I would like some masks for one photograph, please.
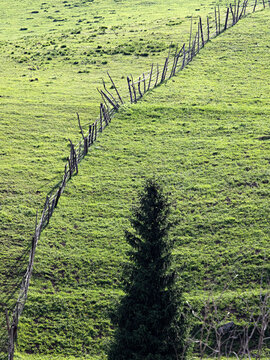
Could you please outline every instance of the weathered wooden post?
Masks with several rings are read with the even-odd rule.
[[[140,85],[141,83],[141,77],[139,77],[138,82],[138,91],[139,93],[141,99],[143,95],[144,94],[142,94]]]
[[[113,87],[114,88],[121,103],[123,104],[123,101],[115,84],[112,78],[109,73],[108,71],[107,74],[112,83]]]
[[[103,118],[105,122],[106,126],[108,125],[110,120],[109,117],[109,116],[105,108],[104,104],[101,104],[101,110],[103,114]]]
[[[204,47],[205,44],[203,32],[202,21],[201,16],[199,19],[200,28],[201,36],[202,43],[202,47]]]
[[[104,131],[103,130],[102,122],[103,118],[102,106],[102,102],[100,105],[100,118],[99,116],[100,122],[100,132]]]
[[[255,0],[253,11],[254,12],[255,12],[257,4],[257,0]]]
[[[200,49],[200,24],[198,20],[198,40],[197,49],[197,53],[199,53]]]
[[[224,31],[227,29],[228,22],[229,12],[230,11],[228,7],[227,9],[226,18],[225,20]]]
[[[137,101],[136,91],[134,83],[133,77],[131,74],[131,86],[133,90],[134,98],[134,103],[138,102]]]
[[[218,4],[218,34],[220,34],[221,30],[221,20],[220,11],[220,7]]]
[[[207,41],[211,40],[210,39],[210,27],[209,16],[207,16]]]
[[[103,90],[100,90],[100,92],[108,101],[116,111],[118,110],[119,106],[119,104],[114,100],[116,99],[112,100]]]
[[[217,13],[216,6],[215,8],[215,21],[216,33],[216,37],[218,34],[218,26]]]
[[[133,98],[131,88],[131,84],[130,86],[131,79],[130,81],[129,77],[127,77],[128,88],[130,96],[130,102],[133,103]]]
[[[145,75],[143,72],[143,77],[144,91],[144,95],[146,91],[146,84]]]
[[[230,5],[230,9],[232,14],[233,20],[233,26],[235,23],[235,14],[233,10],[231,3]]]
[[[190,31],[189,42],[189,48],[188,53],[189,53],[188,57],[188,61],[190,61],[192,57],[191,43],[192,33],[192,29],[193,17],[191,17]]]
[[[183,58],[182,63],[181,70],[183,70],[185,66],[186,55],[185,46],[185,42],[183,45]]]
[[[178,54],[178,46],[177,44],[175,54],[173,59],[173,63],[171,71],[169,78],[171,78],[175,73],[175,68],[177,64],[178,58],[179,57]]]

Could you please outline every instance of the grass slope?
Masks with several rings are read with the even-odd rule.
[[[165,3],[161,0],[145,2],[102,0],[88,1],[78,0],[74,1],[12,0],[2,0],[0,6],[0,54],[1,58],[0,101],[1,116],[0,127],[1,182],[0,197],[0,242],[1,246],[0,263],[0,302],[12,309],[16,299],[18,286],[25,270],[34,225],[36,208],[41,208],[48,193],[61,179],[64,165],[69,152],[68,143],[69,138],[76,142],[79,136],[75,112],[80,112],[83,124],[87,124],[98,115],[100,98],[96,90],[108,69],[120,88],[127,94],[126,75],[131,71],[136,75],[149,68],[151,63],[163,60],[171,42],[178,42],[187,38],[189,28],[188,24],[191,13],[206,15],[214,2],[207,0],[180,1],[170,0]],[[3,311],[0,310],[0,344],[4,336],[5,329]]]
[[[167,188],[176,200],[176,204],[173,216],[179,222],[174,232],[177,242],[175,255],[182,281],[186,283],[187,299],[199,299],[208,283],[216,283],[216,291],[220,291],[233,275],[238,274],[226,296],[225,302],[235,303],[235,310],[244,312],[243,304],[237,302],[237,296],[242,293],[248,298],[259,292],[259,287],[262,271],[269,273],[269,130],[268,122],[270,111],[268,99],[269,89],[269,26],[270,12],[268,10],[249,17],[208,45],[187,69],[171,81],[153,91],[136,105],[124,106],[117,117],[96,144],[92,152],[81,165],[79,175],[71,181],[49,226],[44,232],[38,250],[35,271],[28,302],[22,319],[19,338],[19,350],[27,352],[98,355],[101,359],[105,358],[104,349],[112,332],[107,313],[121,293],[120,278],[120,265],[126,261],[125,252],[127,248],[123,238],[124,229],[128,226],[128,217],[130,205],[144,178],[155,173],[163,178]]]
[[[268,133],[266,120],[269,114],[266,95],[269,91],[266,79],[269,72],[267,57],[269,34],[266,24],[267,11],[240,24],[221,38],[226,40],[229,53],[219,54],[224,43],[215,42],[204,51],[196,61],[177,78],[178,85],[171,82],[152,93],[146,103],[124,108],[80,168],[79,176],[73,179],[40,243],[34,281],[19,335],[19,347],[22,351],[77,354],[82,353],[101,354],[111,331],[106,311],[120,294],[119,265],[125,261],[126,246],[123,240],[123,230],[128,225],[127,216],[132,198],[141,184],[141,177],[157,172],[164,176],[166,184],[179,201],[174,217],[182,219],[176,231],[180,246],[176,253],[179,258],[185,257],[186,266],[184,276],[190,283],[190,290],[202,288],[205,279],[226,277],[226,269],[234,270],[232,254],[242,259],[239,280],[234,286],[245,290],[245,281],[257,285],[263,258],[268,256],[267,225],[269,210],[266,200],[268,193],[267,142],[255,138]],[[1,210],[1,300],[11,307],[16,296],[10,290],[21,278],[27,258],[27,249],[34,225],[35,211],[44,200],[46,194],[60,179],[68,150],[68,137],[75,141],[78,132],[73,113],[79,110],[85,120],[96,115],[99,100],[94,89],[107,69],[118,79],[129,72],[139,73],[153,62],[163,58],[171,41],[177,41],[187,38],[189,16],[197,9],[199,14],[208,14],[212,1],[177,2],[152,1],[138,4],[134,9],[134,1],[59,2],[1,1],[0,42],[1,64],[0,100],[1,112]],[[250,77],[246,79],[246,64],[250,70]],[[240,30],[243,41],[238,45]],[[205,60],[204,68],[198,63]],[[224,82],[225,73],[229,82]]]

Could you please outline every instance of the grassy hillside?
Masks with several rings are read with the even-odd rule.
[[[221,289],[232,273],[239,276],[232,285],[231,300],[238,290],[258,289],[262,269],[268,271],[269,249],[269,206],[267,200],[269,193],[269,125],[268,83],[269,69],[269,10],[244,20],[207,46],[187,69],[171,81],[152,92],[140,104],[124,107],[80,167],[79,175],[71,181],[50,224],[43,234],[38,249],[34,278],[19,332],[19,350],[26,352],[97,355],[101,358],[111,330],[107,312],[121,293],[120,265],[126,261],[123,234],[132,200],[145,177],[154,173],[161,176],[176,202],[174,217],[180,221],[175,231],[178,245],[175,254],[180,269],[183,263],[182,280],[188,282],[187,297],[200,296],[206,282],[215,281]],[[164,6],[161,1],[142,3],[132,12],[134,2],[78,2],[79,7],[56,1],[34,7],[32,2],[25,1],[15,6],[4,4],[1,25],[1,71],[4,75],[0,84],[2,119],[1,123],[2,181],[1,201],[4,205],[1,210],[2,252],[1,278],[5,281],[11,269],[18,275],[18,266],[24,263],[18,258],[25,249],[34,226],[35,210],[44,199],[45,195],[60,178],[68,151],[67,140],[78,137],[74,113],[79,110],[85,120],[95,115],[99,100],[94,89],[108,67],[117,79],[129,72],[138,73],[165,54],[172,39],[179,40],[187,36],[188,17],[196,8],[206,14],[212,2],[198,3],[172,1]],[[10,276],[2,294],[5,301],[11,281],[20,277]],[[127,49],[131,41],[135,48]]]
[[[189,28],[189,19],[192,14],[208,14],[213,3],[208,0],[180,1],[170,0],[165,3],[160,0],[145,2],[102,0],[88,1],[28,1],[2,0],[0,6],[0,54],[1,58],[0,101],[1,110],[0,133],[1,146],[0,239],[1,244],[0,265],[0,303],[9,309],[13,308],[17,295],[18,286],[25,270],[31,238],[34,226],[36,209],[41,209],[46,196],[61,178],[64,165],[69,151],[68,144],[69,138],[76,142],[79,136],[75,112],[80,112],[82,122],[86,125],[97,116],[100,99],[95,87],[100,86],[102,78],[108,69],[121,90],[127,93],[126,76],[131,70],[134,76],[148,69],[153,62],[159,62],[164,59],[171,44],[187,39]],[[5,332],[5,320],[1,309],[0,322],[0,329]],[[4,337],[1,332],[0,343]]]
[[[152,174],[159,174],[176,201],[174,217],[179,223],[175,230],[178,246],[175,253],[182,281],[186,283],[187,298],[200,298],[206,284],[215,282],[217,292],[233,275],[237,274],[225,301],[236,303],[236,310],[241,310],[236,300],[238,295],[245,292],[247,298],[258,292],[262,272],[269,273],[269,139],[269,110],[268,96],[269,92],[268,25],[270,12],[254,14],[207,46],[187,69],[171,81],[152,92],[137,105],[125,106],[82,164],[79,175],[72,180],[49,227],[45,230],[38,251],[34,277],[28,302],[22,319],[19,340],[19,350],[29,352],[79,354],[102,355],[111,331],[107,312],[121,293],[119,274],[121,264],[126,261],[125,252],[127,247],[123,239],[123,233],[128,224],[129,207],[144,178]]]
[[[46,195],[58,182],[61,178],[64,165],[69,152],[68,143],[69,138],[76,142],[79,136],[75,112],[80,112],[83,124],[87,124],[95,118],[98,113],[100,98],[96,89],[108,69],[126,95],[126,75],[131,71],[135,75],[147,70],[152,62],[163,60],[170,44],[187,38],[189,29],[188,22],[191,14],[205,14],[210,11],[211,1],[167,1],[166,5],[160,0],[145,2],[102,0],[88,1],[57,1],[2,0],[0,6],[0,54],[1,58],[0,101],[1,110],[0,133],[1,146],[0,239],[1,243],[0,266],[0,302],[12,309],[17,293],[18,285],[24,273],[34,226],[36,209],[42,208]],[[1,331],[5,331],[3,314],[1,310]]]

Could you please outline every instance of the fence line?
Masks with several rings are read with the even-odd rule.
[[[63,177],[61,183],[55,192],[47,196],[44,205],[39,222],[37,211],[35,229],[27,269],[25,274],[21,283],[19,296],[12,314],[12,319],[9,318],[8,310],[5,312],[8,334],[8,359],[13,360],[14,356],[14,345],[20,316],[24,308],[28,293],[29,285],[33,269],[36,248],[42,231],[48,224],[63,192],[67,183],[72,177],[78,173],[78,165],[88,153],[89,149],[96,140],[99,135],[110,123],[114,115],[119,109],[124,102],[119,90],[108,71],[107,74],[111,85],[110,89],[114,90],[115,95],[108,89],[103,79],[103,89],[98,89],[103,101],[100,105],[99,117],[92,123],[88,125],[88,130],[84,131],[81,123],[79,114],[77,113],[78,124],[82,138],[77,145],[74,145],[70,139],[70,153],[65,165]],[[193,59],[205,45],[209,41],[236,24],[243,17],[250,13],[255,12],[259,5],[259,1],[255,0],[253,5],[249,4],[249,0],[240,1],[229,4],[224,15],[224,23],[222,22],[220,8],[219,6],[215,7],[213,20],[211,25],[211,19],[208,15],[204,25],[200,16],[196,25],[192,16],[191,19],[189,40],[188,44],[184,43],[181,47],[177,46],[173,55],[171,46],[163,65],[153,63],[149,71],[144,73],[135,80],[131,74],[127,78],[127,92],[130,103],[135,103],[142,98],[145,93],[161,84],[185,68]],[[266,1],[262,0],[263,10],[266,6]],[[193,37],[194,27],[196,31],[194,39]],[[267,1],[270,8],[270,0]]]

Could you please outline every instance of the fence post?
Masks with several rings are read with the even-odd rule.
[[[189,53],[188,57],[188,61],[191,60],[192,55],[191,46],[192,30],[193,17],[191,17],[190,31],[189,42],[189,48],[188,53]]]
[[[123,101],[114,82],[108,71],[107,70],[107,74],[112,83],[113,87],[114,88],[121,103],[123,104]]]
[[[216,37],[218,34],[218,26],[217,13],[216,6],[215,8],[215,21],[216,33]]]
[[[99,116],[100,120],[100,132],[102,132],[103,131],[102,122],[103,115],[102,110],[102,102],[100,105],[100,118]]]
[[[230,9],[232,14],[233,20],[233,26],[235,23],[235,14],[233,10],[231,3],[230,5]]]
[[[119,105],[117,101],[110,91],[107,88],[104,80],[102,79],[104,89],[108,94],[107,96],[104,92],[105,96],[109,97],[108,98],[108,100],[113,106],[117,110],[118,107],[119,109]]]
[[[219,35],[221,31],[221,20],[220,11],[220,7],[218,4],[218,31]]]
[[[207,16],[207,41],[211,40],[210,39],[210,29],[209,16]]]
[[[200,49],[200,24],[198,20],[198,40],[197,49],[197,53],[199,53]]]
[[[150,88],[152,78],[153,68],[154,64],[152,63],[150,74],[148,86],[147,90],[151,89]]]
[[[81,134],[84,140],[84,135],[82,127],[80,122],[80,118],[78,113],[76,113],[77,115],[78,123],[80,130]]]
[[[199,19],[200,26],[201,36],[202,43],[202,47],[204,47],[204,45],[205,45],[203,32],[202,21],[201,16]]]
[[[108,101],[116,111],[117,111],[119,107],[118,103],[113,101],[107,94],[102,91],[104,90],[100,90],[100,92]]]
[[[169,78],[170,78],[174,75],[175,71],[175,64],[177,63],[178,49],[178,45],[177,45],[175,53],[173,60],[173,63],[171,72]]]
[[[165,61],[164,65],[161,79],[160,83],[161,83],[165,80],[166,76],[168,63],[169,57],[169,55],[165,60]]]
[[[257,0],[255,0],[253,11],[254,13],[257,5]]]
[[[141,82],[141,77],[139,77],[138,84],[138,90],[140,97],[141,98],[142,98],[143,94],[142,94],[140,86]]]
[[[95,141],[97,138],[97,119],[94,124],[95,134]]]
[[[71,176],[72,174],[75,166],[76,174],[78,173],[78,167],[77,158],[74,146],[71,140],[69,139],[71,147],[70,158],[71,162],[70,160],[71,170],[72,168]]]
[[[109,123],[108,116],[104,105],[102,103],[101,105],[101,112],[102,110],[104,121],[105,119],[106,127]]]
[[[127,78],[128,87],[130,96],[130,102],[133,103],[133,98],[130,84],[130,80],[128,76]]]
[[[196,49],[195,51],[197,38],[198,33],[196,33],[195,38],[193,42],[193,44],[191,52],[191,60],[192,60],[196,53]]]
[[[136,104],[137,100],[136,91],[134,83],[133,77],[131,74],[131,82],[132,82],[131,86],[133,90],[134,97],[134,101]]]
[[[185,42],[183,45],[183,59],[182,63],[181,70],[183,70],[185,66],[186,55],[185,46]]]
[[[226,19],[225,18],[224,32],[227,28],[228,20],[229,12],[229,8],[227,8]]]

